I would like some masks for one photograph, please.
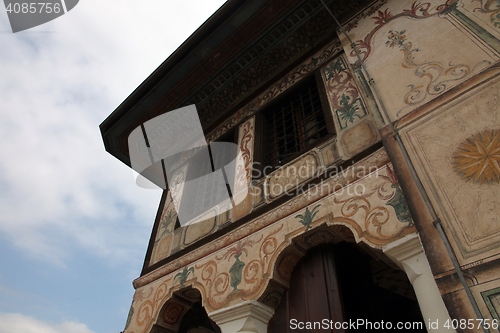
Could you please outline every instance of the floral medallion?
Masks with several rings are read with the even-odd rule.
[[[486,130],[470,137],[460,144],[452,156],[452,163],[454,171],[463,179],[470,182],[478,184],[496,184],[500,183],[500,130]]]

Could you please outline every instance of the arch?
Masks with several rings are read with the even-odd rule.
[[[352,243],[377,260],[394,269],[399,270],[399,267],[379,249],[368,243],[355,232],[350,225],[330,224],[326,221],[317,221],[316,223],[322,223],[309,231],[296,235],[290,239],[288,244],[280,249],[275,255],[274,263],[271,262],[270,277],[266,288],[257,300],[275,309],[283,297],[285,291],[289,288],[290,276],[297,263],[305,256],[308,250],[323,244],[337,244],[343,241],[348,243]]]
[[[383,320],[395,323],[401,318],[408,321],[419,322],[423,325],[423,320],[413,288],[405,273],[396,265],[381,250],[373,249],[361,242],[357,243],[354,236],[347,227],[323,225],[294,239],[280,254],[276,259],[272,277],[264,294],[258,300],[275,309],[275,315],[269,324],[269,332],[286,329],[280,322],[284,320],[300,319],[318,323],[324,319],[339,322],[358,319],[362,317],[372,322]],[[413,331],[424,332],[423,326]],[[379,307],[371,308],[378,303]]]
[[[207,313],[202,304],[202,296],[199,290],[191,287],[186,287],[173,292],[172,296],[164,303],[159,312],[150,333],[220,333],[219,327],[209,318]]]

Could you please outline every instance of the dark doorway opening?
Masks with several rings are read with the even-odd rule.
[[[354,245],[344,242],[337,244],[326,244],[313,248],[296,265],[291,276],[290,285],[268,326],[268,333],[316,332],[320,333],[339,332],[384,332],[390,329],[376,329],[372,326],[384,322],[386,328],[389,321],[392,325],[393,332],[399,323],[421,323],[419,328],[416,324],[411,329],[402,329],[406,332],[426,332],[421,313],[412,288],[404,273],[374,259]],[[355,322],[360,318],[367,324],[354,327],[335,328],[335,322]]]
[[[202,300],[200,292],[196,289],[188,287],[174,292],[172,296],[164,305],[157,321],[150,333],[221,333],[220,329],[215,322],[210,319],[202,304]]]
[[[180,324],[178,333],[221,333],[218,327],[208,316],[200,301],[198,301],[192,305],[191,309],[185,314]]]

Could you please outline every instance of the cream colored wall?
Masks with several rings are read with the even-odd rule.
[[[401,132],[411,154],[413,162],[450,234],[460,263],[466,265],[485,258],[492,260],[500,255],[500,166],[500,106],[497,100],[500,90],[500,82],[497,78],[474,89],[439,107],[420,119],[402,128]]]
[[[453,99],[448,101],[423,117],[401,129],[402,135],[418,173],[440,217],[460,264],[468,276],[483,314],[487,318],[498,316],[498,310],[486,311],[485,301],[480,294],[500,287],[500,270],[495,261],[500,258],[500,108],[498,97],[500,91],[500,77],[496,76]],[[458,285],[446,291],[468,303]],[[452,272],[439,272],[445,275]]]
[[[273,295],[281,290],[272,289],[274,285],[287,285],[288,271],[301,256],[281,255],[294,241],[300,241],[305,250],[327,241],[345,240],[360,243],[376,252],[381,253],[383,247],[407,235],[415,233],[415,229],[396,177],[385,151],[381,149],[348,169],[311,190],[290,199],[286,204],[274,209],[217,239],[138,279],[134,283],[137,288],[132,306],[133,312],[127,333],[144,333],[149,331],[155,322],[164,303],[177,291],[189,286],[198,289],[201,293],[204,306],[208,313],[250,300],[260,300],[265,303],[274,304]]]
[[[390,119],[401,134],[411,160],[440,218],[484,317],[489,319],[498,318],[499,314],[493,300],[500,298],[500,268],[497,262],[500,257],[500,108],[498,100],[500,86],[499,69],[500,7],[496,1],[477,0],[387,1],[379,1],[345,25],[346,31],[355,44],[370,76],[380,95],[379,106],[384,106]],[[475,317],[464,291],[451,270],[434,272],[442,293],[457,316],[471,318]],[[354,66],[359,66],[359,61],[345,35],[340,36],[349,61]],[[431,261],[440,260],[449,262],[445,251],[429,254]]]
[[[162,229],[166,218],[175,213],[175,202],[168,198],[164,207],[149,265],[152,265],[159,261],[214,232],[227,223],[236,221],[247,215],[255,208],[271,202],[283,196],[287,191],[296,192],[307,182],[330,168],[347,160],[378,142],[380,138],[369,106],[370,98],[364,95],[354,72],[343,55],[334,52],[335,48],[335,43],[327,45],[324,49],[305,61],[285,77],[286,84],[281,80],[269,88],[248,105],[260,105],[252,111],[257,112],[270,101],[301,80],[308,73],[322,66],[320,73],[326,94],[326,99],[331,111],[329,115],[334,123],[336,135],[332,138],[301,156],[274,171],[251,186],[250,190],[253,195],[242,198],[241,203],[232,211],[183,228],[175,229]],[[240,170],[241,177],[251,184],[251,177],[255,136],[255,117],[251,117],[238,125],[238,143],[245,162],[245,168]],[[229,129],[224,122],[214,132],[220,135]],[[177,192],[182,192],[182,182],[179,188],[172,189]],[[179,177],[182,178],[185,173],[181,168]],[[209,133],[208,140],[215,140]],[[236,117],[244,117],[237,112]],[[240,199],[237,192],[235,199]],[[246,111],[245,107],[240,112]]]
[[[379,91],[381,100],[387,110],[389,116],[392,121],[400,118],[468,79],[490,67],[499,60],[499,53],[473,32],[454,14],[457,1],[434,0],[425,2],[396,0],[388,1],[383,0],[375,4],[372,11],[368,10],[363,14],[364,18],[357,17],[346,24],[346,31],[356,47]],[[349,40],[342,34],[341,39],[351,64],[359,64],[359,60],[351,47]],[[463,0],[475,16],[484,17],[472,7],[479,8],[484,1]],[[484,25],[484,21],[477,21]],[[471,13],[464,10],[467,15]]]
[[[498,99],[500,85],[497,71],[500,29],[500,9],[490,1],[478,0],[449,1],[435,0],[425,2],[394,0],[377,2],[345,25],[346,31],[355,43],[380,94],[380,101],[362,88],[364,83],[357,78],[360,72],[358,59],[344,35],[340,35],[346,54],[339,59],[336,55],[340,48],[334,42],[301,64],[222,124],[207,137],[210,142],[253,114],[313,70],[320,67],[338,137],[290,163],[281,170],[307,164],[312,175],[316,175],[374,144],[381,139],[377,129],[386,126],[380,116],[384,105],[390,119],[401,132],[405,145],[428,194],[442,221],[484,316],[491,319],[499,315],[494,302],[500,298],[500,269],[494,260],[500,259],[499,178],[500,163],[496,156],[500,126]],[[397,217],[393,199],[399,189],[386,153],[376,153],[363,162],[380,170],[376,177],[336,176],[330,180],[337,190],[354,188],[356,184],[365,186],[365,195],[330,193],[324,197],[314,194],[302,195],[225,235],[136,280],[137,289],[133,304],[134,314],[126,333],[148,332],[164,302],[180,287],[191,285],[202,292],[205,307],[211,312],[248,299],[264,299],[265,287],[271,279],[279,278],[273,268],[279,253],[292,239],[321,226],[340,225],[348,227],[355,234],[355,239],[376,250],[416,230],[411,222]],[[169,237],[172,248],[179,248],[216,230],[216,222],[192,226],[189,237],[187,229],[157,237],[150,263],[166,258],[171,250],[163,239]],[[451,276],[451,271],[434,272],[440,291],[448,302],[464,308],[470,307],[462,288]],[[291,181],[275,174],[255,184],[251,206],[255,207],[271,202],[283,194],[272,197],[266,189],[275,182],[285,186]],[[466,160],[477,158],[491,147],[489,170]],[[350,118],[342,117],[342,108],[355,100],[359,96],[356,113]],[[313,223],[300,222],[307,210],[314,215]],[[446,253],[428,254],[434,260],[445,260]],[[343,89],[335,88],[336,75],[342,75]],[[244,277],[246,271],[248,281],[236,284],[234,274]],[[237,259],[244,264],[241,271],[235,266]],[[164,209],[162,221],[168,216],[169,207]],[[469,169],[478,174],[477,180],[468,173]],[[341,103],[344,92],[351,98]],[[478,149],[472,156],[466,150]]]
[[[223,122],[215,129],[207,135],[207,143],[215,140],[237,126],[238,134],[238,143],[246,167],[237,176],[250,183],[254,150],[255,130],[255,117],[252,116],[275,98],[300,81],[310,73],[329,62],[342,51],[339,40],[335,40],[294,68],[277,82],[273,83],[262,93],[249,103]],[[239,198],[240,194],[236,193],[237,199],[242,199],[240,204],[231,211],[192,225],[174,230],[175,221],[165,230],[166,218],[175,214],[175,205],[169,193],[164,206],[157,231],[153,236],[155,240],[148,265],[150,266],[193,243],[210,234],[227,224],[240,219],[248,214],[256,207],[261,206],[274,200],[267,190],[269,179],[264,178],[250,187],[251,194],[242,193],[243,198]],[[314,150],[315,170],[322,170],[328,166],[339,162],[339,156],[333,139]],[[179,186],[171,190],[181,193],[186,170],[181,168],[176,176],[180,179]],[[316,172],[306,177],[305,181],[317,175]],[[292,160],[291,165],[296,162]]]

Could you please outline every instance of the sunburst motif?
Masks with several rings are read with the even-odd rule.
[[[500,130],[487,130],[470,137],[460,144],[452,156],[452,162],[454,170],[465,180],[478,184],[489,183],[487,184],[500,183]]]

